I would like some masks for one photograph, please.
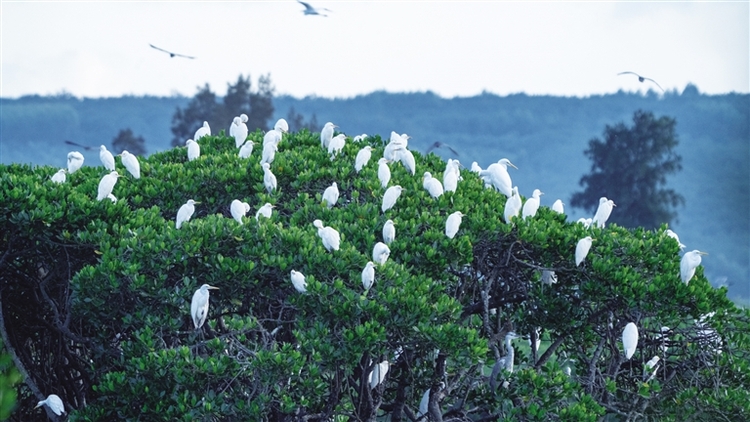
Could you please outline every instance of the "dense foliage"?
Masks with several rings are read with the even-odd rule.
[[[622,123],[612,126],[607,125],[604,131],[604,141],[596,138],[589,141],[589,148],[583,153],[592,161],[591,173],[583,176],[580,181],[583,191],[574,193],[570,202],[571,206],[587,209],[593,215],[599,204],[600,197],[617,198],[618,212],[609,220],[625,227],[635,227],[658,228],[661,224],[673,222],[677,218],[676,206],[684,204],[684,197],[672,189],[666,188],[668,176],[681,170],[681,156],[674,151],[678,143],[675,130],[676,120],[665,116],[656,119],[652,113],[639,110],[633,114],[633,126],[629,127]]]
[[[104,168],[84,167],[59,185],[49,181],[56,167],[0,166],[0,295],[6,344],[29,375],[14,420],[44,419],[43,411],[32,407],[48,393],[59,394],[74,420],[414,420],[427,389],[429,420],[597,420],[604,414],[617,419],[702,420],[746,420],[750,418],[750,316],[727,300],[725,288],[713,289],[699,268],[688,285],[679,280],[679,245],[660,228],[627,230],[616,225],[587,229],[542,206],[536,217],[507,224],[501,218],[506,197],[484,186],[475,174],[463,170],[457,191],[433,200],[421,185],[424,170],[441,179],[445,164],[438,156],[416,154],[416,177],[398,163],[391,163],[392,181],[406,189],[391,210],[380,212],[383,190],[378,179],[376,162],[385,147],[378,136],[355,145],[350,138],[342,153],[332,161],[317,135],[306,131],[284,136],[271,167],[278,180],[278,189],[269,194],[264,186],[259,147],[249,159],[239,159],[232,139],[221,136],[201,138],[201,158],[189,162],[183,146],[141,160],[142,179],[132,179],[117,161],[121,177],[113,189],[118,202],[94,200]],[[387,219],[394,219],[398,231],[388,261],[376,267],[376,281],[366,292],[359,278]],[[208,321],[201,331],[195,331],[189,314],[191,295],[204,282],[221,288],[211,294]],[[496,363],[507,352],[502,341],[510,330],[533,338],[542,337],[538,351],[515,339],[515,372],[501,371]],[[312,223],[316,218],[341,232],[341,249],[327,252]],[[633,358],[625,359],[620,338],[625,324],[635,322],[641,336]],[[597,239],[583,265],[574,265],[575,242],[588,235]],[[176,230],[175,213],[190,198],[200,202],[192,219]],[[229,216],[229,205],[235,198],[250,203],[251,211],[241,225]],[[374,148],[372,161],[358,174],[353,170],[354,155],[367,143]],[[456,210],[466,214],[455,239],[444,236],[446,217]],[[335,180],[342,196],[330,210],[320,195]],[[383,382],[371,389],[368,374],[381,362],[390,362]],[[289,279],[293,269],[307,275],[307,294],[297,292]],[[267,201],[275,205],[271,219],[254,219],[254,211]],[[657,354],[662,359],[652,378],[643,366]],[[556,272],[556,284],[542,283],[544,270]],[[262,145],[261,131],[249,136]]]

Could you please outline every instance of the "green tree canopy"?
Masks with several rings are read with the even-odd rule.
[[[247,127],[252,131],[256,129],[268,131],[268,121],[272,116],[274,111],[273,102],[274,87],[269,74],[258,77],[258,88],[253,92],[250,76],[244,77],[240,74],[235,84],[227,84],[227,92],[221,103],[217,103],[216,96],[207,84],[200,88],[188,105],[183,109],[178,107],[172,119],[172,125],[171,129],[174,136],[172,140],[172,146],[183,146],[186,140],[192,138],[198,128],[202,126],[204,121],[208,121],[213,133],[217,134],[222,130],[228,133],[227,129],[231,124],[234,117],[244,113],[248,116]]]
[[[271,167],[279,188],[267,193],[258,150],[248,159],[239,159],[233,139],[218,135],[201,138],[201,158],[188,162],[185,146],[142,158],[142,178],[134,179],[123,172],[114,189],[117,202],[95,200],[103,167],[84,167],[59,185],[48,180],[57,168],[3,165],[0,172],[0,289],[5,341],[38,389],[20,391],[16,420],[42,419],[34,404],[53,391],[65,401],[71,420],[369,420],[415,421],[423,400],[430,420],[596,421],[606,414],[624,420],[741,420],[750,418],[749,313],[738,309],[726,298],[726,290],[711,288],[700,266],[688,285],[680,281],[679,245],[660,228],[628,230],[617,225],[587,229],[542,206],[534,218],[505,224],[500,214],[506,199],[465,169],[457,191],[434,199],[400,163],[391,163],[392,183],[406,188],[392,209],[381,213],[382,193],[375,162],[385,147],[379,135],[347,145],[333,161],[321,146],[318,134],[304,131],[285,135]],[[376,267],[374,284],[367,292],[359,279],[388,218],[397,223],[388,261]],[[204,283],[219,287],[211,293],[207,323],[197,332],[190,317],[190,297]],[[324,248],[312,221],[318,219],[341,234],[341,248],[330,252]],[[510,330],[542,343],[532,350],[525,340],[514,340],[514,372],[499,363],[509,351],[503,341]],[[633,321],[641,334],[633,357],[625,359],[621,339],[623,327]],[[418,172],[428,171],[440,179],[446,164],[435,155],[415,154]],[[574,265],[576,242],[587,235],[597,239],[582,266]],[[176,211],[190,198],[199,201],[192,219],[176,230]],[[229,217],[229,205],[235,198],[250,203],[251,211],[240,223]],[[446,217],[457,210],[466,214],[453,240],[444,235]],[[354,157],[365,144],[373,147],[373,158],[358,174],[353,167]],[[335,181],[341,194],[336,206],[327,208],[320,194]],[[307,294],[298,293],[290,281],[291,269],[306,274]],[[275,205],[271,218],[254,218],[254,211],[267,202]],[[260,144],[264,135],[258,130],[248,136]],[[643,366],[659,355],[659,367]]]
[[[684,198],[673,190],[665,188],[667,176],[681,170],[681,158],[674,150],[678,143],[675,131],[676,120],[665,116],[656,119],[652,113],[639,110],[633,114],[633,127],[627,127],[623,122],[613,126],[607,125],[604,131],[604,141],[597,138],[590,140],[588,149],[583,153],[592,160],[591,173],[583,176],[580,181],[583,191],[574,193],[570,202],[571,206],[581,208],[593,213],[597,209],[600,197],[606,197],[616,202],[617,212],[612,214],[611,221],[626,227],[638,227],[655,228],[665,223],[669,223],[678,216],[674,209],[684,203]]]

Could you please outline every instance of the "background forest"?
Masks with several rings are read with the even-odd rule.
[[[472,97],[442,98],[432,93],[395,93],[378,92],[346,99],[274,97],[272,122],[281,117],[288,118],[290,110],[321,124],[331,120],[350,136],[364,133],[386,135],[392,130],[410,135],[410,148],[426,153],[436,141],[447,144],[458,152],[461,163],[467,167],[476,160],[483,168],[503,157],[509,158],[519,169],[512,172],[513,181],[527,197],[535,187],[543,190],[542,205],[549,206],[558,197],[568,204],[574,192],[581,190],[579,179],[590,172],[591,163],[583,153],[592,138],[601,138],[605,126],[623,122],[629,125],[634,111],[640,109],[675,119],[679,143],[674,151],[682,157],[682,171],[668,178],[667,186],[685,197],[685,206],[677,208],[677,220],[671,226],[689,248],[710,252],[703,262],[707,278],[715,285],[728,285],[730,298],[745,304],[750,295],[750,95],[702,95],[694,85],[689,85],[680,93],[673,91],[662,96],[619,93],[584,98],[516,95],[500,96],[487,93]],[[0,162],[65,166],[67,152],[79,148],[64,144],[65,140],[96,147],[101,144],[109,146],[121,130],[130,129],[135,136],[144,138],[147,154],[171,148],[172,133],[170,129],[176,108],[186,108],[191,99],[187,97],[129,97],[94,99],[80,99],[65,94],[51,97],[32,96],[0,100]],[[83,152],[89,165],[99,165],[98,149]],[[566,210],[569,220],[589,215],[567,205]],[[443,159],[456,158],[447,147],[433,149]],[[228,120],[225,127],[212,127],[214,134],[230,127]]]

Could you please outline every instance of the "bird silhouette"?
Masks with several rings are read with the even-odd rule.
[[[620,75],[628,74],[632,74],[638,77],[639,82],[643,83],[643,82],[647,80],[653,82],[658,88],[664,92],[664,89],[654,80],[653,79],[642,76],[634,72],[629,71],[625,71],[625,72],[618,73],[618,77]]]
[[[182,57],[190,59],[195,59],[195,57],[171,52],[167,50],[157,47],[151,44],[149,44],[149,46],[155,49],[166,53],[170,55],[170,58],[178,57]]]
[[[66,144],[75,146],[80,147],[87,151],[92,149],[95,148],[91,146],[87,146],[80,144],[67,140],[65,140],[64,143]]]
[[[305,2],[298,0],[297,1],[305,7],[305,10],[303,11],[304,15],[317,15],[325,17],[327,17],[327,15],[320,12],[321,11],[326,11],[330,12],[331,10],[324,8],[315,8],[309,4]]]
[[[449,149],[454,155],[458,157],[459,155],[460,154],[449,145],[448,144],[437,141],[431,145],[428,149],[425,154],[428,154],[433,150],[437,148],[445,147]]]

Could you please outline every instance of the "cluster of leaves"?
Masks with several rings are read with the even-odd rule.
[[[421,177],[412,175],[398,163],[391,164],[392,181],[406,189],[392,210],[380,213],[381,189],[375,161],[383,152],[383,142],[376,135],[359,144],[349,142],[333,161],[321,147],[318,135],[305,130],[284,137],[271,167],[278,179],[278,191],[266,193],[258,151],[248,159],[239,159],[232,139],[220,135],[201,138],[201,158],[188,162],[184,146],[141,159],[142,178],[121,177],[113,189],[118,202],[94,200],[103,167],[84,167],[59,185],[48,181],[55,168],[14,165],[2,167],[0,291],[6,341],[17,353],[37,391],[60,394],[75,420],[373,420],[386,416],[395,421],[417,419],[420,400],[431,389],[428,414],[421,420],[595,420],[605,414],[679,420],[689,411],[707,421],[719,415],[750,418],[749,315],[733,307],[724,289],[713,289],[699,270],[688,286],[679,281],[679,245],[660,228],[655,231],[617,227],[587,229],[544,207],[531,219],[505,224],[501,216],[506,197],[484,187],[477,175],[463,170],[458,190],[433,200],[422,187]],[[365,292],[359,277],[388,218],[395,220],[397,233],[388,262],[377,267],[375,285]],[[542,346],[538,351],[516,342],[516,373],[492,371],[508,330],[534,335],[540,326]],[[189,313],[191,294],[204,282],[219,287],[211,296],[208,320],[202,331],[194,331]],[[276,205],[271,219],[246,217],[242,226],[228,215],[232,199],[248,202],[254,211],[267,201]],[[632,320],[642,333],[636,354],[627,361],[618,342],[623,326]],[[317,219],[341,232],[342,244],[339,251],[326,252],[311,221]],[[441,177],[446,164],[435,155],[416,155],[418,171]],[[584,265],[576,268],[573,257],[577,240],[589,234],[597,239]],[[201,202],[191,220],[176,230],[175,212],[190,198]],[[366,142],[374,148],[372,161],[358,174],[353,168],[354,155]],[[455,210],[466,214],[456,238],[444,236],[445,218]],[[391,366],[382,384],[371,389],[368,374],[385,359]],[[342,196],[330,210],[321,200],[322,191],[335,180]],[[307,275],[308,294],[299,294],[288,277],[292,268]],[[27,393],[20,398],[19,419],[30,420],[36,398]],[[644,364],[655,355],[661,356],[661,366],[652,380],[644,374]],[[556,272],[557,284],[541,283],[543,270]],[[259,145],[264,135],[258,130],[249,136]]]

